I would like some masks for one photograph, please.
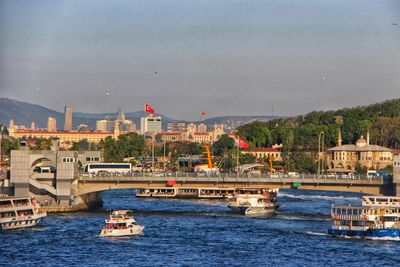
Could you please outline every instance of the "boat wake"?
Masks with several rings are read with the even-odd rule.
[[[309,235],[322,236],[329,236],[329,234],[320,232],[318,232],[306,231],[308,232],[304,232]]]

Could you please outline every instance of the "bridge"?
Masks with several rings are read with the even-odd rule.
[[[51,203],[55,203],[61,207],[67,206],[81,209],[101,204],[101,192],[114,189],[129,189],[165,187],[169,184],[177,188],[199,189],[216,188],[295,188],[309,190],[326,190],[342,192],[353,192],[378,195],[400,195],[400,158],[395,158],[393,168],[393,179],[384,179],[380,177],[375,177],[357,176],[359,177],[303,174],[296,176],[272,174],[260,174],[256,175],[231,173],[222,173],[214,175],[207,175],[203,173],[141,173],[131,172],[127,175],[110,174],[99,176],[93,176],[83,173],[79,173],[80,167],[87,163],[99,162],[102,154],[98,151],[62,151],[55,148],[51,150],[41,151],[31,151],[24,146],[19,149],[11,151],[10,170],[10,177],[0,178],[0,194],[18,196],[32,195],[41,201],[47,201]],[[55,167],[56,172],[35,172],[36,167],[44,164]]]
[[[291,188],[311,190],[322,190],[352,192],[379,195],[385,195],[390,188],[391,181],[387,180],[382,177],[357,177],[353,178],[347,177],[321,175],[321,176],[304,174],[297,177],[290,177],[286,175],[265,174],[255,175],[228,173],[223,173],[216,175],[202,175],[198,173],[176,173],[168,175],[162,173],[158,174],[132,173],[131,175],[117,176],[118,175],[97,176],[79,175],[76,195],[82,195],[109,190],[118,189],[132,189],[162,187],[166,187],[169,180],[174,182],[173,187],[180,188],[191,188],[195,189],[202,188],[242,188],[246,187],[253,188]]]

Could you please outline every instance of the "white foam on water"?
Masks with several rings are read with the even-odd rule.
[[[329,234],[325,233],[318,232],[306,231],[308,232],[304,232],[309,235],[324,236],[329,236]]]
[[[372,240],[387,241],[400,241],[400,237],[364,237],[367,239]]]
[[[323,218],[319,217],[309,216],[303,215],[305,216],[293,215],[286,215],[280,214],[278,213],[276,217],[276,218],[286,220],[295,220],[312,221],[329,221],[332,219],[328,218]]]

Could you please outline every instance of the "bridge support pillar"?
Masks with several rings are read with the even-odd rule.
[[[81,210],[86,209],[90,209],[95,208],[102,207],[103,203],[101,195],[101,192],[93,192],[95,193],[90,193],[83,195],[74,197],[74,203],[73,203],[76,208]]]
[[[393,189],[391,190],[393,191],[392,195],[397,196],[399,197],[400,195],[400,183],[393,183],[392,186]]]

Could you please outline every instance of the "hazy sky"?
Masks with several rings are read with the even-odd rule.
[[[400,96],[400,0],[330,0],[222,1],[214,0],[192,1],[188,0],[174,1],[118,1],[114,0],[72,1],[38,1],[0,0],[0,96],[39,104],[61,111],[65,104],[71,104],[76,111],[97,113],[115,111],[120,107],[127,111],[141,110],[146,100],[160,113],[179,119],[198,119],[200,110],[207,111],[207,116],[228,115],[270,115],[273,109],[274,115],[298,115],[314,110],[325,110],[372,103]],[[397,28],[392,23],[399,23]]]

